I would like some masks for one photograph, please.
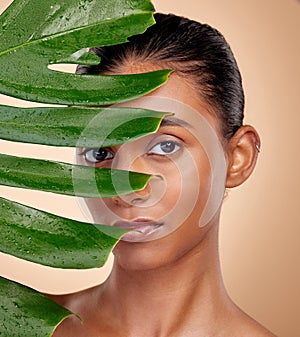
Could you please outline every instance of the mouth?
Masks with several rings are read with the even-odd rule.
[[[136,242],[143,241],[158,230],[164,224],[147,219],[141,218],[131,221],[118,221],[113,224],[113,226],[121,228],[130,229],[131,231],[122,236],[121,240],[131,242]]]

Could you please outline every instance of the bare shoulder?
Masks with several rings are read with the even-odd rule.
[[[235,325],[236,329],[235,331],[238,331],[239,335],[239,336],[246,337],[278,337],[270,331],[245,313],[241,311],[240,312],[235,321]]]
[[[259,326],[251,328],[252,329],[248,329],[250,330],[246,332],[245,337],[278,337],[275,335],[270,331],[263,327],[264,326],[259,325]]]
[[[86,289],[74,293],[58,295],[52,294],[44,294],[53,300],[57,303],[71,310],[73,309],[74,311],[74,305],[76,308],[76,304],[77,304],[81,303],[84,299],[86,301],[89,297],[93,297],[96,291],[98,290],[99,286],[98,286]]]
[[[93,332],[88,330],[87,326],[91,326],[89,321],[92,316],[90,312],[95,312],[96,310],[95,296],[98,291],[98,287],[94,287],[89,289],[88,289],[74,293],[63,295],[51,295],[47,294],[48,297],[52,299],[57,303],[63,306],[71,311],[74,315],[67,318],[57,327],[54,333],[53,337],[71,337],[75,336],[77,337],[86,336],[88,331],[90,337],[95,336]],[[88,324],[82,325],[83,321]]]
[[[278,337],[270,331],[263,327],[264,326],[259,326],[257,327],[252,329],[252,328],[245,332],[245,337]]]

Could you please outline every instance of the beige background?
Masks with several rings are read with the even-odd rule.
[[[246,94],[246,122],[256,126],[262,137],[262,151],[255,174],[243,186],[231,191],[224,205],[221,233],[221,256],[226,286],[234,300],[246,311],[281,337],[300,337],[300,259],[299,174],[300,170],[298,129],[300,125],[299,96],[300,82],[300,4],[297,0],[254,0],[250,1],[230,0],[153,0],[158,11],[177,13],[215,26],[226,36],[235,53],[243,75]],[[73,291],[102,281],[109,271],[109,265],[105,269],[85,271],[62,271],[21,262],[17,259],[1,254],[0,259],[2,275],[25,283],[43,291],[56,292]],[[0,191],[1,195],[63,215],[83,220],[78,204],[70,198],[45,195],[44,193],[17,190],[1,187]],[[61,160],[72,161],[73,154],[68,151],[4,142],[0,142],[0,152],[9,153]],[[13,104],[15,100],[0,96],[0,104]],[[12,1],[0,0],[0,13]],[[21,107],[24,102],[17,102]]]

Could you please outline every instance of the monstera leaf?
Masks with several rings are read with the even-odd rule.
[[[51,65],[62,63],[85,64],[98,64],[101,60],[89,51],[90,47],[111,45],[126,42],[129,36],[144,32],[153,22],[153,6],[149,0],[58,0],[52,1],[30,0],[15,0],[0,17],[0,93],[25,100],[57,105],[37,108],[22,108],[0,105],[0,139],[54,146],[79,147],[97,147],[123,144],[156,131],[165,113],[139,109],[101,107],[129,100],[146,94],[163,84],[167,79],[170,71],[164,70],[142,74],[126,75],[83,75],[66,73],[51,69]],[[94,225],[56,216],[0,197],[0,251],[34,262],[60,268],[89,268],[102,266],[113,248],[126,230],[105,226],[101,224]],[[132,172],[96,168],[30,158],[24,158],[0,154],[0,184],[14,187],[34,189],[73,196],[77,195],[94,198],[124,194],[144,188],[151,176]],[[24,336],[51,336],[56,326],[72,313],[36,291],[6,279],[0,277],[0,335],[5,337]]]
[[[56,304],[56,303],[45,296],[29,288],[3,278],[0,278],[0,315],[1,319],[0,328],[0,336],[11,337],[31,337],[50,336],[59,323],[73,314],[70,311]]]
[[[127,41],[127,37],[141,32],[154,22],[152,14],[153,7],[149,1],[141,0],[120,0],[116,1],[94,0],[59,0],[51,1],[29,0],[15,0],[10,7],[2,16],[0,22],[1,29],[0,34],[0,92],[12,96],[28,100],[49,103],[85,105],[92,105],[111,104],[133,98],[149,92],[164,81],[168,72],[164,70],[152,73],[137,75],[110,76],[106,75],[96,76],[66,74],[55,71],[49,69],[49,65],[61,63],[98,64],[100,60],[94,55],[87,52],[87,47],[117,44]]]
[[[116,243],[117,239],[126,232],[126,230],[110,226],[92,225],[61,217],[13,202],[0,198],[1,223],[0,228],[1,250],[33,262],[53,267],[81,269],[92,268],[103,266],[112,248]]]
[[[0,134],[2,139],[16,141],[31,143],[57,146],[78,147],[85,147],[114,146],[134,140],[157,130],[162,119],[167,113],[151,111],[152,110],[125,108],[120,109],[112,108],[93,108],[71,107],[66,108],[62,107],[36,108],[19,108],[8,106],[0,106]]]

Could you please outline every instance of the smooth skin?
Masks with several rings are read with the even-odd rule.
[[[53,336],[58,337],[201,337],[270,337],[275,336],[251,318],[233,303],[226,292],[221,275],[218,246],[218,231],[221,206],[206,226],[199,228],[199,221],[203,207],[203,199],[207,198],[208,188],[202,183],[196,206],[182,224],[175,230],[169,234],[153,240],[144,242],[132,242],[120,241],[114,250],[115,261],[111,275],[104,284],[73,294],[61,296],[50,296],[55,300],[83,318],[83,323],[75,316],[67,319],[58,327]],[[208,160],[199,141],[184,127],[166,125],[159,130],[161,134],[174,137],[182,147],[168,149],[171,154],[161,155],[162,144],[155,145],[150,149],[155,153],[148,153],[132,161],[129,169],[154,174],[161,173],[166,180],[167,188],[165,195],[157,205],[141,208],[140,204],[149,197],[151,190],[147,187],[138,193],[140,197],[138,203],[134,203],[127,199],[117,197],[105,200],[107,207],[127,220],[147,216],[154,220],[164,210],[174,206],[179,188],[178,179],[178,171],[175,164],[186,151],[192,154],[196,163],[199,167],[199,177],[204,181],[209,181],[210,172]],[[219,136],[223,146],[227,165],[227,173],[223,188],[232,188],[241,184],[248,178],[254,169],[258,154],[256,146],[260,146],[259,136],[253,127],[248,125],[241,127],[229,141],[222,139],[219,122],[212,108],[198,94],[191,83],[172,72],[168,83],[149,95],[154,96],[173,98],[196,109],[211,125]],[[154,70],[162,68],[154,65],[128,61],[128,63],[120,67],[119,73],[135,73]],[[126,155],[127,151],[120,151],[120,148],[111,148],[106,160],[95,164],[101,167],[110,165],[111,156],[117,156]],[[86,202],[95,218],[97,211],[97,200]],[[88,164],[86,158],[82,158],[82,163]]]

